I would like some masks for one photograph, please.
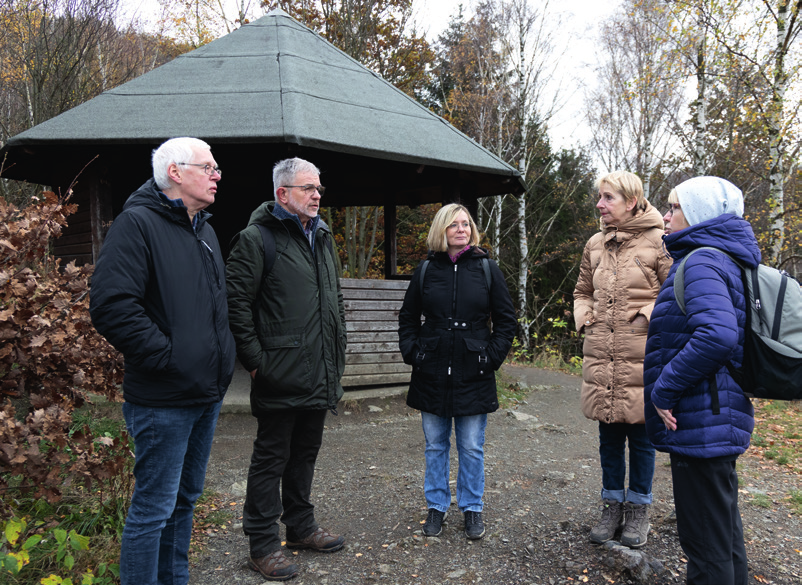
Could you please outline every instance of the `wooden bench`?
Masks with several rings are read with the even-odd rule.
[[[405,280],[375,280],[342,278],[341,285],[343,294],[348,340],[346,351],[346,365],[342,381],[345,391],[374,386],[408,385],[412,367],[404,364],[398,348],[398,316],[409,281]]]

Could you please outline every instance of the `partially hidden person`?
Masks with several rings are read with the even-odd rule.
[[[195,502],[202,493],[217,418],[235,366],[234,340],[229,329],[224,265],[219,244],[205,208],[214,203],[221,174],[208,144],[196,138],[182,137],[166,141],[152,153],[153,176],[128,198],[120,215],[113,222],[105,238],[91,281],[90,312],[95,329],[125,356],[122,409],[127,429],[135,444],[134,490],[121,540],[120,575],[122,585],[188,584],[188,558]]]
[[[485,432],[488,415],[499,408],[495,372],[503,363],[511,347],[517,326],[515,311],[502,272],[486,251],[478,246],[480,238],[476,225],[467,208],[458,204],[449,204],[442,207],[435,216],[428,234],[428,258],[416,268],[407,290],[399,316],[399,346],[405,363],[413,366],[407,401],[409,406],[420,411],[425,442],[425,470],[424,489],[428,512],[422,533],[428,537],[441,536],[445,518],[452,501],[449,485],[450,471],[449,457],[452,426],[455,432],[459,466],[456,481],[456,500],[459,511],[463,514],[466,538],[474,540],[484,537],[483,500],[485,482],[484,459]]]
[[[251,376],[250,410],[259,421],[248,476],[242,529],[249,538],[249,567],[268,580],[288,580],[298,575],[298,566],[283,554],[278,521],[286,526],[286,548],[332,553],[344,547],[344,537],[320,527],[316,520],[311,495],[316,461],[321,445],[327,412],[335,413],[343,391],[340,381],[345,367],[346,329],[344,307],[331,231],[318,214],[323,188],[318,167],[298,157],[278,161],[273,168],[274,201],[265,202],[252,213],[248,226],[236,236],[226,265],[230,321],[239,360]],[[273,241],[274,260],[268,274],[265,267],[265,239],[261,227]]]
[[[656,453],[649,440],[644,424],[642,371],[647,331],[655,300],[672,264],[662,247],[663,223],[661,215],[645,198],[641,180],[634,173],[618,170],[597,179],[598,200],[596,207],[601,213],[601,230],[589,239],[583,251],[578,279],[574,292],[574,316],[576,330],[583,335],[583,379],[581,393],[581,410],[587,418],[598,421],[600,463],[602,472],[601,517],[589,534],[591,543],[600,544],[613,539],[620,533],[620,543],[631,548],[640,548],[647,543],[650,525],[649,510],[653,500],[652,489]]]
[[[760,263],[761,254],[750,223],[743,218],[744,203],[741,190],[725,179],[707,176],[693,178],[678,185],[669,195],[670,208],[666,215],[665,245],[675,262],[656,302],[649,329],[644,367],[644,395],[646,426],[653,446],[670,456],[679,541],[687,559],[687,583],[691,585],[746,585],[748,578],[746,553],[738,501],[737,457],[748,449],[755,419],[752,404],[728,371],[728,361],[736,368],[743,363],[746,312],[749,301],[738,263],[752,269]],[[723,250],[701,249],[688,258],[684,267],[685,314],[673,296],[676,268],[684,257],[703,246]]]

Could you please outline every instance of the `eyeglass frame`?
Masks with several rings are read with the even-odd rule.
[[[222,172],[219,166],[212,167],[211,165],[207,164],[193,163],[179,162],[175,164],[181,165],[201,167],[204,173],[208,176],[213,176],[215,172],[222,178]],[[208,172],[207,169],[211,169],[212,172]]]
[[[681,211],[681,207],[680,204],[669,203],[669,209],[667,213],[670,217],[673,217],[675,212],[677,210]]]
[[[320,185],[307,184],[305,185],[282,185],[281,188],[298,188],[311,195],[310,191],[313,189],[319,193],[322,198],[326,190],[326,186]]]

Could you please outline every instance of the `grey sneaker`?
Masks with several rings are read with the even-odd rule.
[[[636,549],[642,547],[647,543],[650,526],[649,517],[649,504],[635,504],[631,502],[624,502],[624,526],[621,538],[621,543],[630,548]]]
[[[465,533],[467,538],[471,540],[477,540],[482,538],[485,534],[485,529],[482,517],[482,512],[466,511],[464,513]]]
[[[442,535],[442,525],[446,516],[446,512],[442,512],[433,508],[429,508],[428,515],[423,527],[423,534],[428,537],[436,537]]]
[[[595,544],[601,544],[610,540],[614,537],[616,531],[622,523],[623,513],[623,503],[614,500],[604,499],[601,508],[602,516],[601,521],[590,531],[590,541]]]

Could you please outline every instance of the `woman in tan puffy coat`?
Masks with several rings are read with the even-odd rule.
[[[671,260],[663,248],[662,237],[664,233],[662,215],[644,199],[642,182],[635,174],[618,170],[596,181],[599,200],[596,206],[601,214],[602,229],[587,242],[583,254],[578,281],[574,293],[574,315],[577,331],[585,334],[581,404],[583,415],[599,422],[600,460],[602,471],[602,519],[590,532],[590,540],[597,545],[612,539],[621,527],[621,544],[638,549],[646,543],[649,529],[649,507],[652,502],[651,488],[654,471],[655,452],[645,430],[643,394],[643,360],[649,320],[658,292],[669,271]],[[629,449],[629,487],[625,489],[627,444]]]

